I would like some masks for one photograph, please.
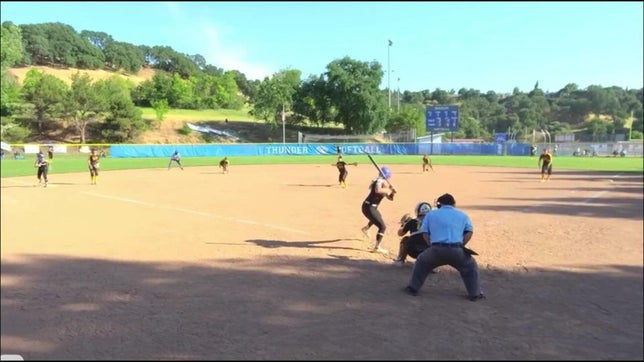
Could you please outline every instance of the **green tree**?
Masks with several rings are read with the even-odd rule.
[[[286,112],[292,111],[293,101],[294,96],[300,86],[301,80],[300,81],[301,73],[299,70],[281,70],[273,75],[270,79],[267,76],[258,86],[254,105],[249,113],[257,119],[265,120],[268,124],[277,125],[281,120],[280,118],[282,109]]]
[[[239,89],[235,77],[235,73],[231,71],[227,71],[221,76],[216,78],[216,87],[217,91],[215,95],[218,106],[225,109],[241,109],[244,103],[243,98],[239,94]]]
[[[118,70],[122,69],[133,74],[138,72],[142,68],[144,61],[142,51],[137,47],[128,43],[112,41],[108,43],[103,51],[105,55],[105,61],[108,67],[114,70]]]
[[[65,102],[65,116],[71,123],[79,133],[81,143],[86,143],[88,126],[93,123],[98,123],[101,118],[101,113],[105,111],[107,106],[105,100],[100,93],[100,87],[93,83],[87,72],[81,75],[78,71],[72,77],[72,81],[69,94]]]
[[[329,95],[330,93],[327,87],[327,83],[323,75],[318,76],[311,76],[305,81],[302,84],[293,97],[293,106],[294,116],[291,123],[302,123],[306,118],[310,122],[319,126],[335,121],[337,114],[336,110],[333,106]]]
[[[29,129],[16,122],[15,115],[20,109],[21,102],[20,97],[20,86],[15,78],[9,75],[5,69],[2,73],[1,80],[2,84],[0,88],[1,92],[0,97],[0,138],[4,141],[11,143],[22,143],[30,133]]]
[[[425,116],[424,107],[419,104],[403,104],[400,112],[392,115],[389,119],[385,127],[386,131],[391,133],[414,130],[419,131],[421,135],[425,133]]]
[[[6,140],[10,142],[22,142],[29,133],[29,129],[21,126],[15,122],[14,113],[18,108],[20,101],[20,87],[15,78],[8,74],[8,69],[16,64],[19,60],[23,58],[24,50],[22,39],[21,31],[19,27],[10,22],[6,22],[2,24],[0,38],[0,56],[1,60],[0,67],[0,133],[2,140]]]
[[[80,31],[81,38],[85,39],[91,44],[101,50],[105,50],[108,45],[115,41],[109,34],[102,32],[91,31],[87,30]]]
[[[101,126],[101,134],[106,142],[120,143],[132,141],[138,137],[140,133],[148,128],[146,124],[141,117],[142,113],[140,109],[135,106],[131,98],[129,85],[124,80],[117,76],[97,82],[100,94],[106,101],[106,115],[104,121]]]
[[[381,65],[377,62],[362,62],[347,57],[333,61],[327,65],[327,70],[325,74],[328,94],[333,106],[337,112],[334,122],[344,124],[345,130],[352,134],[364,134],[382,131],[387,121],[387,100],[383,92],[379,88],[384,74]]]
[[[194,104],[194,93],[193,84],[188,80],[184,80],[178,73],[174,73],[172,77],[171,86],[170,90],[173,102],[173,106],[176,108],[187,109],[192,109],[196,108]],[[158,98],[157,101],[161,101]]]
[[[603,139],[609,132],[608,126],[607,122],[597,117],[593,117],[589,122],[588,130],[592,135],[594,141],[599,141]]]
[[[33,111],[35,120],[37,124],[37,131],[42,134],[44,121],[52,121],[62,115],[63,111],[63,102],[68,92],[68,87],[61,79],[49,74],[44,74],[35,69],[31,69],[26,75],[23,84],[22,93],[25,101],[33,105]]]
[[[253,102],[254,97],[255,89],[254,83],[250,81],[246,78],[245,74],[237,70],[232,70],[231,72],[233,76],[239,90],[246,98],[249,102]]]
[[[196,65],[199,70],[203,71],[205,68],[207,64],[207,62],[203,56],[199,54],[194,54],[196,55],[189,56],[190,60]]]
[[[159,124],[163,121],[165,116],[168,112],[170,108],[166,99],[160,99],[162,100],[157,100],[152,102],[152,106],[155,112],[157,122]]]
[[[20,27],[17,26],[10,22],[4,22],[1,27],[0,42],[0,67],[2,72],[15,65],[19,60],[23,58],[24,48],[22,41],[22,35]]]

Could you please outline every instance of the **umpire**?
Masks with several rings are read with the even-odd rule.
[[[469,249],[465,250],[464,245],[469,242],[473,234],[473,227],[469,217],[463,212],[455,208],[455,200],[453,196],[447,193],[437,199],[437,209],[430,212],[426,215],[420,229],[426,241],[430,246],[418,256],[412,272],[411,280],[405,290],[408,294],[417,295],[428,275],[434,268],[445,265],[450,265],[459,272],[467,290],[469,301],[475,301],[485,298],[480,286],[478,266]]]

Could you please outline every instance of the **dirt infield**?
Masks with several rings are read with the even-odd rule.
[[[589,173],[557,171],[549,183],[539,183],[538,170],[439,166],[436,173],[421,173],[421,165],[392,165],[393,182],[400,192],[394,202],[384,200],[380,209],[389,227],[383,244],[394,254],[397,250],[396,224],[403,212],[411,212],[417,201],[430,201],[446,191],[455,195],[457,206],[470,214],[475,230],[470,246],[477,251],[486,300],[473,303],[465,299],[465,288],[457,273],[446,266],[430,276],[417,298],[402,293],[413,266],[393,267],[389,258],[368,252],[359,228],[366,222],[359,209],[375,169],[369,164],[349,168],[348,189],[337,187],[337,170],[329,165],[233,166],[225,176],[214,166],[186,168],[102,172],[98,186],[91,186],[89,174],[50,174],[50,188],[35,188],[35,177],[2,179],[1,354],[20,354],[27,359],[396,359],[643,359],[643,175]]]

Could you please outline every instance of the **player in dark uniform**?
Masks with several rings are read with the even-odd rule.
[[[362,203],[362,213],[369,221],[367,225],[360,230],[369,238],[368,232],[370,227],[375,224],[378,228],[375,245],[369,249],[373,252],[378,252],[386,255],[389,251],[380,247],[383,238],[386,230],[386,226],[382,218],[381,214],[377,208],[383,198],[387,197],[388,199],[393,201],[396,190],[390,186],[386,186],[387,182],[385,181],[391,178],[391,170],[387,167],[382,167],[382,174],[372,181],[369,187],[370,191],[368,195]]]
[[[33,166],[37,168],[37,177],[40,185],[44,179],[44,187],[48,187],[48,171],[49,163],[45,156],[41,151],[36,156],[35,165]]]
[[[91,180],[91,184],[93,185],[97,185],[97,183],[99,172],[100,162],[99,164],[100,158],[98,154],[96,149],[92,149],[90,155],[88,159],[88,168],[90,172]]]
[[[223,173],[228,173],[228,171],[229,161],[227,157],[224,157],[219,163],[219,167],[222,168],[223,172],[222,170]]]
[[[51,167],[53,162],[54,154],[54,150],[53,146],[49,146],[48,149],[48,156],[49,170],[51,170]]]
[[[356,166],[359,164],[357,162],[349,163],[345,162],[341,156],[339,156],[337,162],[330,165],[337,167],[337,168],[339,172],[339,177],[338,179],[339,185],[345,188],[348,186],[346,179],[348,175],[348,171],[345,167],[350,164]]]
[[[432,210],[431,204],[427,202],[419,202],[414,209],[416,218],[409,218],[403,224],[403,221],[397,233],[401,238],[399,252],[397,259],[392,263],[396,266],[402,266],[405,262],[407,255],[415,259],[421,252],[425,250],[428,246],[419,230],[425,215]],[[408,213],[406,216],[409,217]],[[411,235],[406,235],[408,233]]]
[[[336,144],[335,147],[336,145],[336,153],[339,158],[341,155],[341,148],[340,146]]]
[[[425,154],[422,159],[423,163],[423,172],[429,171],[430,168],[433,172],[434,171],[431,162],[430,158]]]
[[[542,153],[539,158],[538,164],[541,168],[541,182],[545,182],[549,180],[552,172],[552,162],[553,158],[548,149],[544,148]]]
[[[181,158],[180,153],[176,150],[175,150],[171,157],[171,159],[168,165],[168,169],[169,171],[171,167],[173,162],[176,162],[183,171],[183,167],[181,163]]]

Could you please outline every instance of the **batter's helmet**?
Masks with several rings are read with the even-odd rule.
[[[391,170],[387,167],[381,167],[382,175],[383,175],[385,179],[387,179],[391,178]]]

